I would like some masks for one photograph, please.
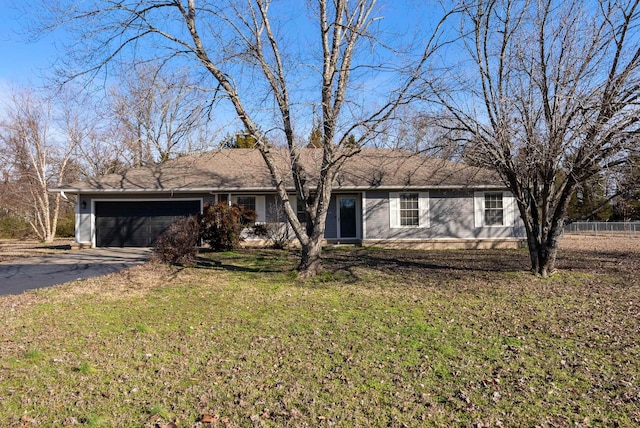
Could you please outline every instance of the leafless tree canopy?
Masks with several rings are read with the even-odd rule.
[[[398,109],[396,114],[397,118],[386,129],[384,138],[379,138],[374,144],[395,147],[419,154],[455,161],[461,161],[464,138],[465,136],[456,128],[456,119],[447,111],[431,111],[423,112],[412,106]]]
[[[3,196],[6,202],[3,207],[11,212],[5,213],[26,219],[39,239],[46,242],[53,242],[62,202],[60,194],[53,195],[47,190],[53,186],[59,185],[74,172],[72,157],[75,147],[79,144],[80,133],[74,112],[69,109],[53,110],[51,101],[28,90],[15,91],[9,103],[2,107],[6,110],[0,125],[0,159],[2,165],[5,184],[2,189],[10,194]]]
[[[557,246],[569,200],[577,185],[603,170],[624,162],[637,145],[640,56],[638,1],[603,0],[590,2],[582,1],[465,0],[461,24],[464,47],[455,56],[459,67],[450,69],[446,82],[431,87],[439,101],[456,119],[456,129],[466,136],[466,152],[481,165],[495,169],[514,193],[526,228],[533,270],[545,275],[553,271]]]
[[[164,162],[179,155],[201,150],[210,145],[207,141],[203,141],[206,136],[206,124],[209,104],[203,93],[190,86],[187,73],[183,70],[170,75],[153,64],[134,65],[129,68],[129,72],[118,85],[112,86],[109,91],[108,102],[110,107],[107,115],[114,127],[113,135],[124,149],[127,158],[131,160],[130,166],[137,166],[159,162]]]

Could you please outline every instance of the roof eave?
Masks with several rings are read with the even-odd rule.
[[[53,188],[48,190],[55,193],[60,192],[73,194],[116,193],[114,194],[129,193],[133,194],[138,193],[142,194],[151,193],[206,193],[213,192],[217,193],[226,192],[246,191],[265,192],[275,191],[275,188],[271,187],[233,188],[217,188],[209,187],[197,188],[154,188],[148,189],[144,188],[134,189],[110,188],[97,189],[85,188]]]
[[[195,188],[139,189],[91,189],[69,188],[53,188],[48,191],[55,193],[84,194],[106,193],[107,194],[120,194],[124,193],[131,194],[172,193],[219,193],[242,192],[256,192],[263,193],[276,191],[275,187],[228,187],[224,188],[212,187],[193,187]],[[400,185],[378,186],[334,186],[333,191],[363,191],[386,190],[409,190],[428,189],[435,190],[458,189],[506,189],[506,186],[498,184],[474,184],[470,185],[460,184],[450,184],[448,185]],[[288,191],[295,192],[295,188],[287,188]]]

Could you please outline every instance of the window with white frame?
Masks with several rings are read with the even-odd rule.
[[[488,226],[500,226],[504,225],[504,211],[503,196],[502,191],[498,193],[485,193],[484,216],[484,224]]]
[[[389,196],[390,216],[390,228],[408,228],[429,227],[429,199],[428,192],[391,192]]]
[[[247,210],[251,210],[255,211],[256,209],[256,200],[255,196],[238,196],[236,200],[236,204],[241,207],[242,207]]]
[[[506,227],[513,226],[515,213],[514,212],[514,198],[510,192],[474,192],[474,209],[475,227]]]
[[[399,198],[399,204],[400,226],[419,226],[419,193],[400,193]]]
[[[266,204],[264,195],[231,195],[231,204],[235,204],[239,206],[243,206],[245,209],[255,210],[257,215],[257,220],[255,221],[259,223],[266,221]]]

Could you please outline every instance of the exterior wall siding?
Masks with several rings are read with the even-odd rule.
[[[493,239],[521,237],[521,222],[517,212],[515,226],[507,227],[474,227],[474,193],[470,191],[433,191],[429,192],[429,213],[430,223],[429,227],[406,227],[390,228],[390,214],[389,191],[367,191],[366,196],[366,240],[423,240],[446,239]]]
[[[78,199],[78,204],[76,210],[76,243],[91,244],[93,240],[92,237],[92,208],[91,197],[87,195],[81,195]]]
[[[327,214],[325,226],[325,239],[333,240],[338,239],[338,212],[337,199],[339,195],[332,195]],[[281,204],[277,198],[277,195],[274,194],[266,196],[266,223],[288,223],[285,215],[282,211]],[[291,227],[287,224],[289,231],[289,235],[291,239],[295,239],[295,235]],[[289,195],[293,202],[294,198],[294,195]],[[350,193],[350,195],[360,196]]]
[[[381,190],[369,190],[362,195],[362,203],[359,209],[366,208],[358,232],[361,238],[366,232],[365,241],[402,241],[465,240],[493,240],[519,238],[524,238],[524,227],[516,208],[514,225],[509,227],[495,226],[474,227],[474,192],[457,190],[428,190],[429,208],[429,227],[402,227],[392,228],[390,222],[390,192]],[[151,195],[143,194],[116,193],[111,194],[80,194],[76,211],[76,242],[80,244],[92,244],[94,239],[94,200],[158,200],[201,199],[204,204],[216,201],[216,195],[205,193],[166,194],[160,193]],[[333,194],[331,198],[325,226],[325,240],[338,240],[338,216],[337,195]],[[276,194],[266,194],[265,199],[265,214],[267,223],[287,223]],[[288,225],[291,239],[295,240],[295,236]]]
[[[329,207],[327,213],[325,228],[325,239],[338,239],[337,228],[337,214],[336,195],[332,195],[330,201]]]

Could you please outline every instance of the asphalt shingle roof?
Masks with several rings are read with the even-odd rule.
[[[178,192],[204,191],[271,190],[275,188],[266,165],[259,151],[255,149],[223,149],[205,153],[186,156],[160,164],[130,169],[122,174],[112,174],[63,186],[58,189],[73,193],[174,191]],[[484,169],[395,149],[365,149],[348,160],[336,177],[334,190],[367,189],[453,188],[504,187],[494,173]],[[301,158],[307,171],[309,185],[314,187],[322,159],[322,151],[318,149],[301,149]],[[280,149],[272,149],[288,186],[293,190],[293,182],[288,166],[288,151]]]

